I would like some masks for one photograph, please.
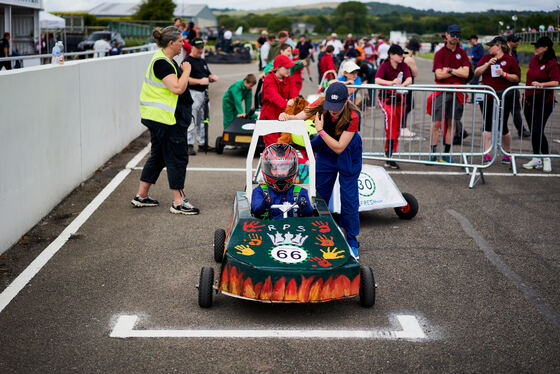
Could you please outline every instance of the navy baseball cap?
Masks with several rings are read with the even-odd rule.
[[[521,38],[516,34],[511,34],[507,37],[507,41],[510,42],[516,42],[520,41]]]
[[[544,37],[540,37],[536,42],[530,43],[536,48],[543,47],[547,47],[550,49],[554,48],[553,47],[553,43],[552,40],[548,37],[546,36],[542,36]]]
[[[447,33],[451,33],[453,32],[457,33],[461,33],[461,29],[458,25],[454,24],[450,25],[449,25],[447,29]]]
[[[348,90],[345,84],[341,82],[335,82],[327,87],[325,94],[324,109],[332,111],[338,111],[342,109],[348,98]]]

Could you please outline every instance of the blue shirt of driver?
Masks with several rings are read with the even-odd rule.
[[[283,215],[280,209],[270,209],[270,205],[277,205],[282,204],[286,201],[290,203],[294,202],[294,186],[284,192],[279,192],[271,188],[268,188],[268,196],[270,200],[267,201],[265,192],[261,186],[258,186],[252,190],[251,211],[255,217],[260,217],[267,212],[269,212],[269,219],[282,219]],[[297,216],[312,216],[314,212],[307,190],[305,188],[301,188],[298,198],[298,202],[299,208],[297,212]],[[293,210],[289,210],[288,215],[289,217],[293,217]]]

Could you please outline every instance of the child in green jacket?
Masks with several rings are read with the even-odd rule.
[[[237,117],[242,117],[251,110],[252,104],[252,88],[256,83],[256,78],[254,74],[248,74],[244,79],[236,82],[230,86],[224,95],[222,104],[223,110],[223,124],[225,130]],[[245,112],[243,109],[243,101],[245,101]]]

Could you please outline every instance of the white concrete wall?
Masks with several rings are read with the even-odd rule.
[[[140,123],[139,96],[143,79],[153,51],[106,58],[69,62],[62,66],[46,65],[0,73],[0,253],[4,252],[51,210],[76,187],[94,173],[96,169],[121,150],[145,130]]]

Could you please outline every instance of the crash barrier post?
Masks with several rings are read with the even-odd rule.
[[[516,158],[560,158],[560,149],[554,140],[560,139],[560,113],[556,110],[555,94],[560,91],[560,87],[541,88],[522,86],[512,86],[503,91],[500,109],[500,134],[503,130],[503,126],[508,126],[509,131],[512,135],[511,152],[506,152],[503,142],[499,139],[499,148],[502,153],[511,157],[512,161],[512,175],[517,175]],[[548,154],[534,153],[534,149],[542,149],[543,141],[548,144]],[[523,128],[528,128],[531,133],[529,137],[523,137]],[[523,126],[519,137],[515,137],[517,126]],[[525,95],[528,89],[534,91],[534,95]],[[540,123],[545,123],[544,128],[539,131]],[[535,130],[530,127],[528,121],[535,125]],[[513,122],[514,126],[509,126],[506,121],[506,116],[509,123]]]
[[[386,86],[366,84],[358,86],[348,85],[349,89],[355,88],[356,92],[351,96],[362,110],[361,134],[364,148],[363,159],[464,168],[466,174],[471,174],[469,188],[473,188],[480,178],[484,184],[483,170],[494,164],[497,156],[496,146],[499,117],[500,99],[491,87],[482,85],[475,86],[461,85],[411,85],[406,87]],[[415,135],[406,137],[399,135],[402,123]],[[469,140],[462,130],[454,140],[452,135],[458,127],[468,132]],[[376,101],[367,100],[368,93],[373,91],[377,94]],[[489,122],[490,132],[483,133],[485,120]],[[448,136],[449,151],[445,153],[445,135]],[[443,110],[436,109],[439,105]],[[431,144],[436,143],[435,149]],[[469,103],[472,98],[474,103]]]

